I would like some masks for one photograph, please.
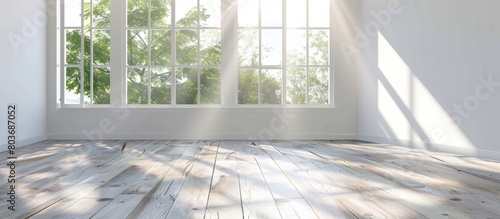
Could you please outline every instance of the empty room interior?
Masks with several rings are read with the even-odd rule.
[[[500,218],[500,116],[500,1],[488,0],[115,0],[52,0],[3,1],[0,10],[0,62],[1,70],[0,151],[0,218],[382,218]]]

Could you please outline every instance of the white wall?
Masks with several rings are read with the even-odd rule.
[[[89,138],[101,138],[100,133],[104,139],[246,139],[250,137],[258,137],[260,132],[265,139],[271,136],[275,139],[353,139],[356,135],[356,94],[355,67],[344,62],[344,57],[340,52],[335,54],[334,62],[335,86],[335,109],[285,109],[284,113],[295,118],[287,120],[283,128],[283,120],[271,109],[188,109],[128,109],[125,114],[123,109],[118,108],[98,109],[62,109],[58,107],[57,98],[58,86],[56,82],[56,55],[55,24],[53,18],[48,28],[49,50],[48,106],[48,133],[50,139],[89,139],[84,133],[94,133]],[[334,41],[351,41],[352,31],[343,31],[343,28],[352,27],[355,16],[357,1],[345,0],[336,0],[334,4],[336,18],[334,22]]]
[[[374,18],[373,12],[388,11],[388,2],[399,2],[394,0],[364,0],[362,8],[362,18],[359,24],[360,29],[369,28],[361,31],[370,36],[358,35],[360,51],[357,61],[359,61],[357,108],[358,139],[380,142],[397,143],[412,147],[418,147],[434,150],[489,157],[500,157],[500,148],[498,144],[498,135],[500,127],[500,86],[486,87],[481,80],[488,80],[491,76],[493,81],[500,82],[500,26],[499,1],[489,0],[472,1],[468,0],[420,0],[416,1],[401,0],[401,5],[394,10],[390,20]],[[379,34],[370,29],[376,22],[380,28]]]
[[[46,139],[46,52],[45,5],[42,0],[31,1],[28,3],[24,1],[13,1],[1,0],[0,17],[2,27],[0,29],[0,63],[1,69],[0,104],[0,151],[5,151],[7,148],[7,108],[8,104],[17,104],[17,136],[18,146],[20,146]]]

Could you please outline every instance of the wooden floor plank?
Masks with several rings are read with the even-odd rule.
[[[143,194],[122,194],[114,199],[97,213],[97,214],[90,218],[100,219],[119,218],[126,218],[134,208],[136,206],[141,202],[145,195]]]
[[[307,172],[300,168],[298,164],[295,163],[282,153],[283,148],[279,148],[281,151],[278,150],[278,147],[265,147],[261,146],[266,153],[270,156],[279,167],[283,171],[299,193],[306,193],[310,194],[315,193],[320,194],[324,193],[330,189],[326,185],[311,177]],[[276,141],[271,143],[275,146]]]
[[[266,159],[257,159],[257,162],[270,189],[275,199],[302,199],[302,197],[290,181],[282,170],[270,156]],[[260,149],[264,151],[270,151],[273,147],[267,142],[263,142],[258,145]]]
[[[310,180],[317,180],[325,189],[322,194],[326,194],[336,198],[336,200],[342,205],[337,205],[340,211],[349,212],[359,218],[363,218],[367,215],[371,215],[376,218],[384,218],[389,214],[377,207],[371,200],[364,196],[364,193],[353,193],[352,190],[351,185],[357,183],[364,183],[361,181],[355,181],[351,178],[346,177],[347,172],[341,166],[333,164],[302,149],[306,145],[298,146],[293,144],[289,144],[285,147],[279,145],[279,150],[294,163],[298,164],[300,168],[306,172],[310,176]]]
[[[291,219],[297,218],[298,219],[311,219],[318,218],[307,202],[303,199],[277,199],[276,202],[282,217],[282,218]]]
[[[216,218],[430,218],[500,218],[500,162],[496,161],[404,148],[399,146],[355,141],[162,141],[141,140],[128,142],[122,150],[125,141],[46,141],[19,148],[16,170],[16,213],[8,210],[7,196],[0,196],[0,215],[4,218]],[[0,182],[0,193],[8,193],[6,180]],[[1,152],[0,161],[6,161],[7,152]]]
[[[240,188],[244,218],[281,218],[280,214],[271,192],[255,160],[239,160],[238,165]]]
[[[226,218],[230,219],[235,218],[243,218],[240,191],[237,161],[224,160],[222,161],[217,161],[216,164],[209,196],[206,215],[205,218]]]
[[[110,203],[113,199],[81,199],[76,202],[70,207],[60,214],[53,218],[57,219],[72,218],[79,219],[83,219],[90,218],[93,216],[104,207]]]
[[[237,157],[238,163],[239,180],[240,184],[241,201],[243,210],[243,218],[280,218],[281,216],[269,186],[264,178],[263,173],[257,161],[258,160],[270,162],[272,158],[254,142],[248,141],[236,141],[234,149]]]
[[[132,219],[137,218],[166,218],[182,187],[187,177],[177,176],[165,176],[157,187],[152,189],[144,198],[134,209],[126,218]]]
[[[306,200],[312,208],[316,215],[320,218],[358,218],[344,207],[342,205],[335,197],[329,194],[303,194]]]
[[[214,164],[216,156],[216,148],[211,144],[209,145],[201,142],[202,149],[197,159],[195,159],[194,164],[172,207],[168,213],[167,218],[203,218],[206,210],[211,183],[212,181]]]
[[[160,183],[155,186],[146,196],[141,204],[135,207],[135,208],[127,218],[166,218],[177,197],[180,190],[184,184],[187,177],[192,167],[192,163],[197,159],[203,148],[193,142],[174,142],[173,144],[175,148],[168,153],[176,155],[181,155],[179,158],[171,163],[166,163],[171,167],[163,177]]]
[[[175,162],[171,168],[168,173],[169,176],[187,176],[191,170],[196,160],[201,152],[203,148],[199,145],[195,144],[192,144],[179,159],[177,162]]]
[[[169,176],[168,173],[172,168],[173,164],[177,162],[179,157],[181,157],[183,152],[187,151],[188,147],[175,145],[164,157],[164,162],[160,162],[154,169],[146,174],[144,178],[134,184],[123,192],[127,194],[143,193],[147,195],[139,205],[137,205],[128,218],[162,218],[166,217],[176,197],[186,178],[183,176]]]
[[[40,215],[46,218],[50,218],[69,207],[76,202],[118,175],[138,163],[142,160],[155,152],[155,150],[148,150],[148,152],[144,154],[134,153],[126,153],[118,159],[112,158],[107,166],[103,171],[96,175],[83,180],[76,181],[74,180],[67,182],[69,185],[73,185],[68,189],[54,193],[45,195],[34,200],[39,200],[39,204],[32,204],[36,206],[36,211],[32,211],[32,214]],[[165,145],[165,141],[147,141],[145,144],[144,142],[137,144],[143,148],[148,148],[152,144],[156,150]],[[29,209],[23,209],[23,211],[16,212],[12,215],[24,216],[29,215]],[[137,156],[139,155],[144,155],[141,157]]]
[[[332,156],[340,154],[344,157],[349,159],[351,163],[351,167],[364,174],[364,183],[366,187],[374,187],[386,192],[386,194],[381,194],[381,197],[391,199],[398,198],[400,199],[406,197],[400,201],[405,203],[406,206],[428,217],[433,218],[438,217],[443,214],[459,218],[467,218],[467,209],[462,209],[445,203],[449,201],[438,194],[423,190],[419,190],[419,187],[415,188],[409,188],[401,184],[394,178],[389,179],[373,171],[368,163],[363,162],[363,158],[357,157],[352,157],[348,154],[341,154],[346,151],[337,150],[334,152],[329,151],[335,149],[331,148],[324,148],[323,152]],[[430,204],[424,208],[420,205],[426,202]],[[358,215],[358,212],[351,212],[355,215]],[[348,210],[353,211],[353,207]]]
[[[217,161],[228,160],[237,160],[236,151],[235,153],[236,146],[234,141],[221,141],[219,145],[217,160]]]

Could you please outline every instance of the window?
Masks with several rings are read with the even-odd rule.
[[[329,0],[291,0],[287,1],[275,0],[258,1],[254,0],[238,0],[238,43],[239,61],[238,104],[329,104],[329,61],[330,57],[329,48]]]
[[[64,56],[62,56],[64,65],[63,71],[65,92],[63,94],[65,104],[110,104],[110,21],[109,17],[110,5],[109,0],[84,0],[80,1],[65,1],[63,12],[62,27]]]
[[[255,105],[330,105],[330,21],[329,0],[147,0],[90,0],[68,1],[63,4],[61,24],[62,50],[64,67],[61,71],[63,78],[63,105],[89,105],[110,104],[111,96],[121,96],[123,104],[147,106],[204,105],[242,106]],[[221,67],[232,57],[222,55],[224,45],[227,51],[236,51],[237,57],[234,69]],[[237,19],[237,26],[223,25],[222,14],[233,14]],[[222,13],[221,1],[232,3],[238,7],[229,7]],[[123,89],[111,89],[111,84],[119,84]],[[122,42],[122,46],[112,46],[112,41]],[[224,101],[222,97],[235,96]],[[223,32],[226,37],[222,40]]]
[[[173,2],[156,0],[128,0],[127,9],[127,104],[220,104],[221,41],[220,18],[220,2],[217,9],[215,0],[186,0]]]

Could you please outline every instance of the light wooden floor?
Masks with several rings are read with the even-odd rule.
[[[129,141],[127,147],[121,152],[123,141],[84,142],[74,141],[46,141],[18,149],[16,205],[16,212],[7,211],[6,195],[7,190],[5,165],[0,174],[2,180],[0,186],[0,217],[5,218],[189,218],[448,218],[500,218],[500,163],[442,154],[418,152],[393,146],[350,141],[300,141],[260,142],[238,141]],[[0,153],[2,165],[6,163],[7,153]]]

